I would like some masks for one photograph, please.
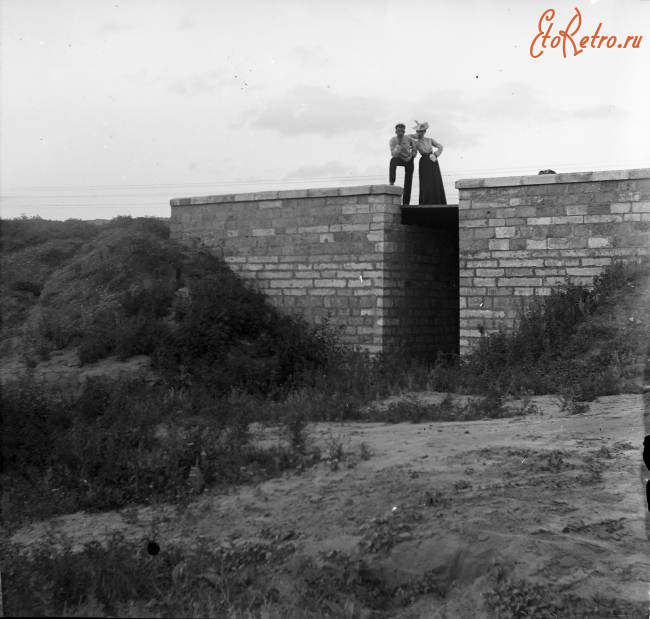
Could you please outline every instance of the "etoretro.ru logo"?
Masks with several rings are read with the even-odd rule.
[[[546,50],[558,48],[561,44],[564,58],[567,58],[567,47],[576,56],[588,48],[599,49],[605,44],[606,48],[615,48],[624,49],[628,47],[638,49],[643,36],[628,35],[623,43],[613,35],[600,34],[603,24],[599,23],[593,35],[586,35],[579,38],[578,34],[582,25],[582,17],[578,8],[576,6],[575,13],[564,30],[559,30],[557,35],[552,34],[555,9],[550,9],[544,12],[538,21],[538,33],[534,38],[530,47],[530,56],[537,59],[542,56]],[[545,21],[550,22],[544,31]]]

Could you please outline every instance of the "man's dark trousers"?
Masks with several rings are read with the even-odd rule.
[[[389,170],[389,182],[394,183],[396,179],[396,166],[403,166],[405,169],[405,174],[403,196],[402,205],[409,205],[410,203],[411,192],[414,167],[413,159],[406,161],[400,158],[394,157],[390,159]]]

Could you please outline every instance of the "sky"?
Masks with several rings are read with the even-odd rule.
[[[171,198],[294,188],[381,184],[388,182],[389,142],[397,122],[429,121],[429,135],[445,146],[440,162],[449,203],[457,203],[456,179],[533,174],[544,168],[564,172],[650,167],[650,0],[272,0],[0,0],[0,216],[97,219],[124,215],[169,217]],[[608,40],[592,48],[592,37],[599,24]],[[541,21],[544,34],[551,27],[545,50],[537,39]],[[550,47],[559,31],[569,31],[564,58],[561,37]],[[570,40],[577,45],[585,35],[591,38],[576,56]],[[637,46],[617,47],[629,37],[642,37]]]

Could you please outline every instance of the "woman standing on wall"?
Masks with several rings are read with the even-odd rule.
[[[415,128],[416,134],[410,136],[415,140],[417,149],[421,156],[419,163],[419,182],[420,186],[419,201],[419,205],[447,205],[446,198],[439,165],[437,159],[443,151],[443,145],[432,138],[424,137],[429,126],[428,122],[421,123],[415,120]],[[436,150],[434,153],[434,146]]]

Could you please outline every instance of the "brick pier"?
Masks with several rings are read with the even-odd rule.
[[[512,329],[523,302],[537,295],[548,295],[553,287],[567,283],[588,284],[608,265],[617,260],[633,260],[650,253],[650,169],[628,170],[461,180],[456,183],[459,193],[460,340],[461,353],[470,350],[480,336],[480,331],[489,332],[499,328]]]
[[[224,258],[230,266],[268,296],[274,304],[288,311],[295,311],[314,323],[326,321],[341,329],[341,341],[374,353],[399,353],[432,360],[440,352],[458,352],[458,260],[457,209],[453,207],[425,215],[422,209],[417,222],[402,224],[401,188],[384,185],[369,186],[281,191],[172,199],[171,237],[187,243],[200,243]]]

